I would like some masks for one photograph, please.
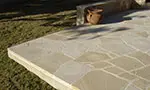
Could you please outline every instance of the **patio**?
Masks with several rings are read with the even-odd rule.
[[[145,9],[143,10],[132,10],[128,11],[109,17],[100,25],[89,26],[89,25],[80,26],[69,29],[48,35],[25,43],[8,48],[8,53],[9,57],[25,67],[30,71],[34,73],[41,78],[57,89],[62,90],[149,90],[150,84],[150,9]]]

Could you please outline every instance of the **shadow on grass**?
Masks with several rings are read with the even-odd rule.
[[[9,13],[6,15],[0,15],[0,19],[11,19],[11,18],[23,16],[30,15],[44,14],[49,13],[53,14],[56,13],[63,11],[70,10],[72,10],[76,8],[74,4],[70,6],[71,5],[67,6],[69,5],[62,5],[61,2],[59,4],[58,0],[54,1],[56,0],[30,0],[30,1],[28,0],[28,1],[21,3],[15,3],[7,4],[7,5],[0,8],[0,13]],[[16,12],[15,14],[11,12]]]
[[[47,23],[40,25],[43,26],[63,26],[63,25],[67,26],[71,26],[71,23],[76,22],[75,20],[76,16],[76,12],[69,14],[59,15],[54,16],[56,17],[41,18],[43,17],[36,19],[31,17],[27,18],[19,18],[21,17],[33,15],[48,14],[55,14],[60,12],[72,10],[76,10],[76,6],[82,4],[90,3],[91,2],[95,2],[96,0],[95,1],[89,0],[85,2],[86,1],[75,3],[68,0],[28,0],[28,1],[21,3],[9,4],[4,7],[0,9],[0,20],[11,21],[35,21],[44,20],[48,21]],[[140,16],[124,17],[132,13],[137,12],[143,10],[147,10],[145,9],[141,9],[139,10],[133,10],[121,13],[121,14],[110,15],[104,16],[104,18],[101,24],[115,23],[127,20],[133,20],[131,19],[135,17],[138,18],[143,18],[147,16]],[[66,15],[71,16],[75,16],[72,18],[70,18],[70,20],[63,23],[53,24],[56,21],[62,20]],[[16,18],[14,19],[12,20],[12,18]],[[78,0],[81,1],[83,0]],[[46,17],[48,16],[43,16]],[[64,20],[65,22],[65,19]],[[71,22],[72,21],[74,22]]]
[[[48,15],[38,16],[34,18],[33,16],[33,18],[29,17],[30,18],[26,17],[28,18],[22,17],[24,18],[18,18],[10,20],[8,21],[47,21],[47,22],[40,25],[41,26],[47,27],[51,26],[56,27],[68,27],[75,26],[76,18],[76,11],[75,11],[68,13],[64,14],[60,14],[56,15],[58,14],[52,16]],[[5,22],[9,20],[4,21],[6,20],[0,22]]]
[[[27,0],[27,1],[19,3],[12,3],[1,6],[0,7],[0,20],[3,19],[9,19],[13,18],[18,17],[29,15],[45,14],[52,14],[64,11],[73,10],[75,10],[77,5],[84,4],[92,2],[95,2],[96,0],[95,1],[91,0],[86,0],[88,1],[82,0],[76,0],[78,1],[74,0]],[[10,13],[8,14],[2,15],[1,13]],[[16,12],[15,14],[10,12]]]

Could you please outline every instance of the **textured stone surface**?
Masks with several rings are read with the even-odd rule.
[[[115,67],[108,67],[110,68],[106,68],[105,70],[112,73],[117,74],[124,72],[124,71],[119,68]]]
[[[111,60],[113,61],[110,62],[126,70],[130,70],[142,67],[143,65],[135,59],[128,57],[124,56],[122,57]]]
[[[149,70],[150,72],[150,66],[148,67],[146,67],[139,70],[133,71],[134,74],[135,72],[135,74],[144,78],[148,80],[150,80],[150,75]]]
[[[48,35],[43,38],[47,38],[53,40],[65,40],[67,37],[56,34],[50,34],[52,35]]]
[[[126,86],[127,82],[118,78],[117,78],[114,76],[106,73],[100,70],[98,70],[90,72],[80,80],[74,84],[75,86],[80,88],[82,90],[123,90]],[[114,82],[116,83],[113,83]]]
[[[125,90],[140,90],[140,89],[134,86],[130,86]]]
[[[104,61],[110,59],[110,57],[106,54],[102,53],[88,52],[84,54],[80,57],[75,60],[78,62],[87,62],[92,63],[93,62]]]
[[[145,81],[145,80],[140,79],[134,82],[133,83],[137,86],[143,90],[148,90],[146,89],[150,90],[147,88],[149,88],[150,84],[150,82]]]
[[[123,73],[119,75],[119,76],[129,80],[133,80],[137,78],[136,75],[133,75],[129,73]]]
[[[107,50],[109,50],[117,54],[121,55],[126,54],[130,52],[133,52],[135,50],[133,48],[126,45],[122,40],[117,37],[113,38],[103,38],[101,39],[102,45],[103,48]]]
[[[63,46],[64,46],[61,51],[67,55],[73,58],[75,58],[79,57],[83,54],[85,53],[86,49],[86,48],[83,44],[78,41],[74,40],[69,41],[63,42]]]
[[[146,65],[149,65],[150,63],[150,56],[148,54],[140,52],[136,52],[129,55],[136,58],[137,58],[137,59]]]
[[[142,37],[133,33],[129,33],[131,34],[125,35],[122,37],[126,43],[132,46],[138,50],[142,50],[144,52],[148,50],[150,46],[150,41],[149,40]]]
[[[44,80],[59,90],[145,90],[149,89],[150,85],[150,28],[149,24],[150,18],[150,10],[136,11],[132,10],[132,11],[125,12],[115,16],[108,17],[109,20],[104,24],[91,26],[75,27],[71,29],[62,31],[39,38],[25,43],[8,48],[8,53],[9,57],[25,67],[26,68],[37,75]],[[128,20],[122,20],[122,16],[123,17]]]
[[[112,66],[112,65],[106,62],[98,62],[91,64],[93,66],[97,69],[99,69]]]
[[[92,67],[88,66],[90,65],[81,64],[73,61],[69,61],[71,62],[68,62],[60,66],[58,70],[54,73],[54,75],[62,79],[71,84],[80,79],[85,75],[92,70]]]

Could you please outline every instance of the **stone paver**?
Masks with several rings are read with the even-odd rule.
[[[133,33],[129,33],[131,34],[125,35],[122,37],[125,42],[130,45],[136,48],[137,49],[142,51],[145,52],[149,49],[150,41],[149,40],[144,38],[139,35]]]
[[[145,31],[141,32],[137,32],[137,34],[143,37],[148,38],[149,34]]]
[[[135,50],[134,48],[133,50],[133,48],[126,45],[122,40],[117,37],[113,38],[103,38],[101,39],[102,45],[103,48],[109,51],[109,50],[117,54],[121,55],[126,54]]]
[[[66,81],[67,82],[69,82],[71,84],[80,79],[85,75],[92,70],[92,67],[88,65],[79,63],[74,61],[70,61],[60,66],[58,70],[54,73],[54,75]]]
[[[133,58],[128,57],[124,56],[122,57],[121,57],[114,59],[111,61],[110,62],[116,65],[117,66],[118,66],[126,70],[131,70],[142,67],[143,65],[135,59]]]
[[[126,72],[119,75],[119,76],[129,80],[133,80],[137,78],[136,75],[133,75],[129,73]]]
[[[115,67],[110,67],[105,69],[105,70],[114,74],[117,74],[125,72],[119,68],[118,68],[114,66]]]
[[[149,90],[150,86],[150,10],[143,10],[138,11],[134,11],[122,13],[119,15],[109,17],[109,22],[100,25],[96,25],[90,26],[86,25],[82,27],[74,27],[74,28],[62,31],[52,34],[18,45],[8,48],[8,53],[9,57],[17,62],[22,65],[30,71],[34,73],[47,82],[59,90]]]
[[[150,72],[150,66],[148,67],[147,67],[134,71],[131,72],[134,73],[139,76],[144,77],[142,78],[146,79],[150,81],[150,75],[149,70]]]
[[[139,52],[137,52],[130,54],[129,55],[136,58],[146,65],[149,65],[150,63],[150,56],[148,54],[144,53],[137,51]]]
[[[134,86],[130,86],[125,89],[127,90],[142,90]]]
[[[51,34],[44,37],[45,38],[47,38],[53,40],[66,40],[68,38],[65,36],[58,35],[54,33],[55,34]]]
[[[40,59],[37,59],[36,62],[33,63],[35,63],[39,66],[41,67],[41,66],[45,69],[52,73],[52,72],[56,72],[57,69],[63,64],[69,61],[70,61],[74,60],[72,59],[69,57],[68,57],[61,53],[54,53],[56,54],[49,55],[45,55],[40,57]],[[46,65],[49,63],[51,65]]]
[[[87,52],[80,57],[75,60],[78,62],[87,62],[91,63],[100,61],[104,61],[110,59],[110,58],[107,54],[101,53],[89,52]]]
[[[79,41],[71,40],[73,41],[69,41],[63,42],[62,46],[64,46],[61,51],[62,52],[67,55],[73,58],[76,58],[82,55],[82,53],[83,55],[86,50],[86,47],[81,43]]]
[[[80,88],[82,90],[123,90],[126,86],[127,82],[118,78],[117,78],[114,76],[106,73],[100,70],[95,70],[97,71],[92,71],[90,72],[80,80],[74,84],[75,86]],[[114,82],[116,83],[113,83]]]
[[[135,85],[142,89],[143,90],[148,90],[146,89],[150,90],[148,89],[150,85],[150,82],[145,81],[145,80],[140,79],[138,80],[134,82],[133,81],[134,85]]]
[[[91,65],[97,69],[100,69],[113,66],[113,65],[107,62],[96,62],[92,64]]]

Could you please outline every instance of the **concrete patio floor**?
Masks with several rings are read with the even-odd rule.
[[[56,88],[60,90],[150,90],[150,10],[149,9],[145,10],[138,10],[140,11],[133,10],[125,12],[109,17],[104,20],[103,24],[99,25],[90,26],[74,27],[74,28],[62,31],[39,38],[25,43],[8,48],[8,53],[9,57],[25,67],[32,72]]]

